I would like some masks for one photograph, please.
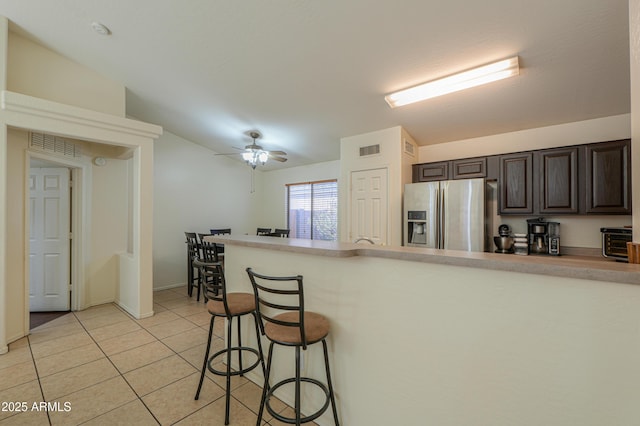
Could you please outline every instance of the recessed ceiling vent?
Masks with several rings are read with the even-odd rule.
[[[372,145],[364,147],[360,147],[360,157],[372,155],[381,153],[380,152],[380,146],[381,145],[377,144],[376,145]]]
[[[46,152],[69,157],[80,157],[81,155],[80,149],[76,145],[69,141],[59,137],[41,133],[31,132],[30,137],[30,147]]]

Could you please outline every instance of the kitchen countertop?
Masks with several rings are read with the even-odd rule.
[[[358,256],[373,257],[465,267],[506,271],[540,275],[585,279],[598,281],[631,284],[640,284],[640,264],[627,264],[600,257],[567,255],[559,256],[520,255],[433,249],[409,247],[371,245],[367,243],[346,243],[327,241],[270,237],[246,235],[218,235],[205,237],[212,242],[296,253],[342,258]]]

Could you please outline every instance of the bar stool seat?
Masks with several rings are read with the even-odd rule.
[[[228,311],[230,315],[235,316],[253,313],[256,308],[254,295],[249,293],[227,293],[227,299]],[[226,310],[223,301],[210,299],[207,303],[206,308],[210,314],[218,316],[226,316]]]
[[[329,320],[322,315],[314,312],[304,312],[304,327],[307,344],[312,344],[320,341],[329,335],[330,327]],[[295,328],[290,326],[285,326],[269,322],[264,325],[265,335],[271,340],[277,341],[282,344],[298,345],[302,345],[302,337],[299,328]],[[298,312],[288,312],[273,316],[274,320],[292,323],[299,323],[299,316]]]

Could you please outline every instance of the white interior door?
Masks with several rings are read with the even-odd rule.
[[[70,196],[69,179],[70,171],[66,168],[30,168],[30,255],[29,259],[30,283],[30,311],[67,311],[70,307]]]
[[[349,232],[351,241],[361,238],[369,238],[377,244],[387,244],[388,214],[387,168],[369,170],[352,172],[351,177],[351,219]]]

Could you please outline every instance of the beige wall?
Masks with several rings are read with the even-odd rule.
[[[420,147],[419,162],[429,162],[488,155],[494,155],[514,152],[629,138],[631,130],[630,114],[616,116],[508,133],[429,146]],[[632,217],[625,215],[606,215],[572,216],[559,215],[555,216],[544,216],[547,220],[561,223],[560,231],[561,237],[561,246],[569,247],[592,248],[601,248],[601,235],[599,231],[600,227],[618,227],[632,224]],[[526,219],[534,216],[517,216],[506,215],[498,217],[500,223],[509,224],[514,232],[527,233]],[[640,199],[640,185],[634,185],[635,199]]]
[[[304,275],[305,308],[326,315],[331,321],[331,332],[328,339],[333,380],[341,422],[346,425],[471,425],[566,426],[634,425],[640,417],[640,406],[637,402],[640,375],[638,327],[640,286],[377,258],[337,258],[236,246],[231,246],[226,261],[227,282],[231,291],[251,291],[245,268],[251,266],[257,272],[269,275]],[[314,345],[305,352],[303,374],[323,379],[321,347]],[[291,373],[293,352],[282,349],[274,364],[274,371]],[[281,398],[290,404],[293,399],[291,389],[282,389]],[[321,425],[333,425],[330,414],[325,414],[316,422]],[[247,377],[259,383],[258,373],[250,372]],[[245,336],[252,338],[255,334],[247,324]]]
[[[91,171],[85,178],[85,184],[90,185],[92,197],[87,212],[91,216],[89,228],[82,230],[91,236],[91,245],[87,251],[85,280],[83,306],[90,306],[116,300],[118,279],[118,264],[117,253],[126,251],[129,228],[128,217],[129,200],[128,171],[127,160],[109,158],[105,167],[89,166]],[[7,334],[9,341],[22,336],[23,329],[28,329],[24,321],[23,309],[26,305],[25,273],[26,245],[25,239],[26,223],[25,200],[29,193],[25,191],[26,163],[29,135],[28,131],[17,129],[8,129],[8,187],[7,195],[9,206],[7,244],[12,249],[8,251],[6,309],[9,320]],[[90,164],[93,157],[92,148],[99,148],[94,144],[83,144],[83,158],[74,160]],[[59,159],[54,155],[49,155],[52,161]],[[98,150],[101,156],[105,154],[106,150]]]
[[[7,188],[6,194],[1,190],[0,207],[7,218],[0,226],[5,248],[2,252],[3,275],[0,279],[0,317],[2,321],[0,336],[0,353],[7,350],[6,343],[28,334],[26,292],[27,288],[25,232],[25,163],[28,129],[95,142],[82,144],[84,157],[60,163],[83,169],[81,191],[86,202],[80,215],[86,219],[82,232],[92,239],[84,241],[81,260],[84,277],[74,284],[79,309],[109,301],[118,302],[135,317],[152,315],[152,215],[153,139],[163,132],[160,127],[124,118],[124,87],[16,35],[7,32],[2,34],[2,39],[8,38],[8,51],[0,44],[0,66],[7,69],[9,91],[3,93],[5,102],[0,110],[0,123],[10,129],[0,137],[0,159],[4,165],[6,151],[6,174],[0,175],[0,185]],[[96,154],[109,157],[108,164],[93,175],[91,161]],[[117,257],[129,249],[133,252],[127,255],[131,260],[127,271],[120,270]],[[103,148],[117,146],[130,149],[136,164],[130,168],[130,160],[123,160],[123,148]],[[7,30],[6,18],[0,29]],[[58,113],[70,119],[59,120]]]
[[[499,154],[582,144],[630,138],[630,114],[615,116],[538,128],[476,138],[420,147],[419,152],[419,162],[421,163]]]
[[[128,160],[108,158],[105,166],[92,166],[91,237],[91,258],[87,275],[87,293],[89,306],[116,301],[119,278],[119,254],[127,251],[129,229],[129,197],[130,189]]]
[[[6,294],[4,302],[7,321],[6,331],[8,340],[11,341],[23,336],[24,330],[29,328],[25,322],[24,307],[27,302],[24,284],[25,256],[25,200],[24,196],[25,186],[25,152],[28,140],[26,132],[9,129],[8,133],[7,156],[7,201],[8,205],[7,214],[7,229],[6,244],[8,248],[6,261]]]
[[[12,32],[9,33],[7,84],[7,90],[31,96],[85,108],[122,117],[125,117],[125,89],[122,84],[109,80],[96,73]]]
[[[388,172],[388,235],[387,244],[400,246],[402,241],[402,227],[401,218],[402,214],[403,168],[403,155],[402,151],[403,135],[409,137],[400,126],[354,136],[346,137],[341,139],[340,163],[341,171],[339,187],[339,200],[340,204],[339,215],[339,237],[341,241],[349,241],[350,203],[350,181],[352,172],[366,170],[386,168]],[[380,154],[359,157],[359,148],[380,143]]]
[[[640,0],[629,0],[629,7],[630,49],[630,66],[631,70],[630,74],[631,86],[631,126],[632,148],[632,164],[634,164],[632,177],[635,184],[633,188],[633,215],[634,241],[640,242]]]

